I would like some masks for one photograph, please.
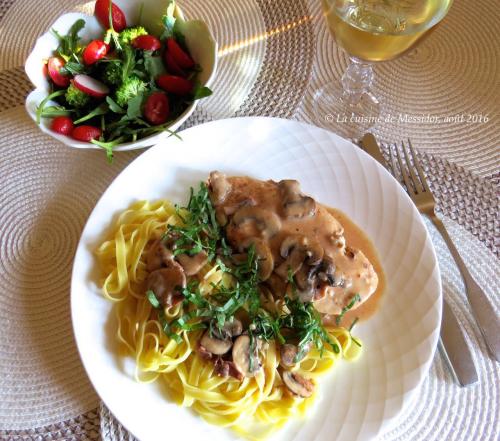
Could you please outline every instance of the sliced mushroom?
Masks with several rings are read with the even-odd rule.
[[[202,251],[192,256],[185,254],[180,254],[175,257],[183,268],[186,275],[191,276],[197,274],[203,267],[208,261],[208,257],[205,251]]]
[[[297,200],[284,202],[283,207],[283,212],[287,218],[300,218],[312,216],[316,213],[316,203],[314,199],[308,196],[304,196]]]
[[[233,317],[232,321],[226,321],[223,326],[222,330],[220,330],[216,327],[213,331],[214,336],[220,339],[228,339],[239,336],[243,331],[243,326],[241,321]]]
[[[335,265],[333,261],[329,257],[325,257],[321,262],[315,269],[315,274],[317,278],[321,281],[326,283],[331,286],[337,286],[335,275]]]
[[[256,343],[254,349],[251,354],[250,347],[250,337],[247,335],[241,335],[235,340],[232,351],[232,358],[235,365],[244,377],[253,377],[261,367],[261,363],[258,354],[259,339]],[[252,369],[250,369],[250,364],[252,364]],[[251,359],[253,363],[249,363]]]
[[[164,307],[170,307],[182,300],[183,296],[181,290],[186,287],[186,277],[181,265],[176,264],[167,268],[159,269],[154,271],[149,274],[146,283],[146,289],[153,291],[157,298]]]
[[[309,239],[303,235],[296,234],[285,237],[280,247],[280,255],[287,260],[281,263],[276,270],[276,273],[284,279],[287,279],[290,271],[294,275],[299,271],[303,263],[305,262],[310,265],[315,265],[320,262],[323,257],[324,251],[322,247],[316,239]]]
[[[306,263],[310,265],[315,265],[319,263],[322,259],[324,254],[324,250],[318,241],[313,238],[308,238],[302,235],[291,235],[286,238],[283,241],[280,248],[280,253],[282,257],[286,258],[289,254],[289,253],[295,249],[302,249],[305,254],[306,258]]]
[[[200,341],[200,346],[204,347],[207,351],[215,355],[222,355],[226,353],[231,349],[232,345],[232,341],[230,338],[226,339],[220,339],[214,336],[215,335],[210,336],[210,331],[207,330],[204,334]]]
[[[224,208],[218,207],[215,210],[215,215],[217,223],[222,227],[224,227],[226,226],[228,222],[228,218],[223,209]]]
[[[261,281],[264,281],[268,279],[273,271],[274,267],[274,259],[271,250],[269,246],[264,240],[256,238],[248,238],[239,245],[240,252],[246,250],[253,245],[255,250],[255,254],[257,258],[258,264],[258,274]]]
[[[295,360],[298,350],[297,346],[296,346],[292,344],[285,344],[281,346],[280,350],[281,364],[285,367],[291,367],[296,364]]]
[[[214,205],[218,205],[222,204],[231,190],[231,184],[227,179],[226,175],[217,171],[212,171],[209,177],[208,186],[210,193],[210,197]]]
[[[152,243],[146,255],[146,270],[149,272],[168,266],[173,259],[172,253],[166,246],[164,242],[160,238]]]
[[[274,297],[279,298],[284,298],[286,291],[286,280],[281,277],[275,273],[272,273],[265,283],[267,287],[268,286]]]
[[[245,206],[236,211],[232,219],[233,224],[237,228],[249,222],[253,223],[264,239],[267,239],[275,235],[281,228],[281,222],[277,214],[272,211],[262,208],[254,206]]]
[[[325,257],[319,264],[307,267],[302,267],[295,275],[295,280],[297,287],[295,294],[301,302],[309,302],[317,300],[325,294],[324,287],[336,285],[336,279],[334,275],[335,267],[332,260],[328,257]]]
[[[282,196],[283,204],[283,213],[286,218],[300,218],[312,216],[316,213],[316,203],[314,199],[308,196],[303,195],[300,190],[300,184],[294,180],[281,180],[278,184]]]
[[[293,366],[299,361],[304,358],[309,351],[311,346],[312,345],[308,344],[305,352],[300,359],[296,361],[298,351],[298,347],[296,345],[287,343],[281,346],[280,351],[280,361],[281,365],[288,368]]]
[[[284,371],[282,376],[284,383],[290,391],[295,395],[300,397],[307,398],[313,394],[314,390],[314,383],[310,380],[295,372],[288,371]]]

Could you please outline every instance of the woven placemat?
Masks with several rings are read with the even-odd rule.
[[[69,282],[72,259],[80,233],[95,202],[116,175],[141,152],[119,153],[112,168],[105,163],[102,152],[71,150],[42,135],[21,108],[31,87],[21,67],[35,39],[62,13],[73,10],[90,11],[93,5],[64,0],[44,4],[28,0],[0,0],[0,134],[3,140],[0,165],[0,280],[4,289],[0,299],[0,318],[4,331],[0,344],[0,439],[132,439],[100,404],[81,366],[73,340],[69,315]],[[404,58],[378,67],[377,91],[383,96],[385,109],[412,114],[432,110],[435,114],[459,111],[489,112],[490,121],[480,127],[379,125],[374,132],[386,142],[410,136],[423,153],[422,159],[443,212],[473,269],[489,284],[491,296],[497,294],[494,288],[498,230],[499,106],[492,91],[498,90],[500,66],[492,54],[499,45],[498,34],[490,31],[500,19],[498,8],[490,2],[457,0],[445,22],[415,51]],[[187,0],[180,3],[187,15],[205,17],[220,44],[218,76],[214,85],[215,95],[202,103],[184,127],[219,118],[241,115],[272,115],[312,122],[311,101],[313,90],[328,79],[339,78],[347,62],[344,52],[337,48],[327,32],[317,0]],[[478,345],[475,358],[481,373],[481,386],[465,391],[455,388],[441,358],[437,357],[428,380],[421,392],[419,406],[410,409],[387,439],[432,439],[425,426],[449,430],[454,424],[484,439],[498,439],[493,411],[498,412],[498,369],[488,361],[463,296],[457,271],[445,257],[449,280],[444,287],[472,342]],[[476,407],[485,399],[490,403],[470,418],[458,412],[455,402]],[[438,413],[445,414],[446,423],[435,421]],[[441,69],[452,76],[436,75]],[[454,393],[455,401],[443,397]],[[481,66],[474,74],[474,63]]]
[[[375,65],[375,92],[382,102],[382,118],[373,131],[379,138],[389,142],[410,137],[416,146],[429,153],[436,154],[481,176],[489,176],[498,172],[500,161],[500,104],[498,98],[500,87],[500,59],[497,53],[500,46],[500,34],[497,30],[500,19],[500,8],[497,2],[486,0],[455,0],[447,16],[421,44],[401,58]],[[317,42],[314,78],[309,86],[303,104],[296,114],[296,118],[316,123],[312,110],[312,97],[317,88],[331,80],[340,79],[347,65],[347,54],[336,45],[323,20],[319,1],[308,0],[312,17],[319,17],[314,22]],[[464,120],[475,115],[488,118],[488,122],[444,122],[445,118],[464,114]],[[416,117],[440,118],[440,122],[404,122]],[[386,122],[386,116],[393,116],[396,121]]]

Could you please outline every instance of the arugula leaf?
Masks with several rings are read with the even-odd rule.
[[[135,56],[134,51],[131,46],[125,45],[123,49],[123,63],[122,82],[124,82],[128,79],[135,67]]]
[[[123,142],[127,138],[123,137],[121,137],[109,142],[105,142],[98,140],[93,139],[90,142],[98,146],[103,148],[106,152],[106,155],[109,163],[112,163],[114,158],[113,149],[115,146]]]
[[[213,94],[213,91],[209,88],[205,86],[201,86],[199,82],[195,85],[193,92],[193,100],[196,100],[204,98],[209,96]]]
[[[41,117],[44,118],[53,118],[59,116],[68,116],[75,111],[68,109],[66,109],[62,106],[47,106],[49,107],[45,107],[41,113]]]
[[[129,100],[127,110],[127,117],[131,119],[137,118],[143,115],[142,114],[141,108],[144,96],[143,94],[140,94],[136,96]]]
[[[106,96],[106,101],[108,105],[110,110],[115,113],[122,114],[126,113],[124,112],[126,111],[115,102],[110,96]]]
[[[78,19],[71,27],[67,35],[62,37],[55,29],[52,29],[52,33],[57,37],[59,41],[59,45],[56,50],[61,57],[66,61],[69,61],[69,59],[80,52],[81,48],[78,47],[79,38],[78,34],[85,26],[85,21],[82,19]]]
[[[157,77],[166,73],[166,70],[163,61],[160,56],[152,56],[147,50],[144,54],[144,66],[147,73],[150,79],[150,83],[154,85]]]
[[[103,103],[91,111],[86,115],[74,121],[74,124],[79,124],[83,122],[91,119],[97,116],[103,115],[107,114],[109,110],[109,106],[105,103]]]
[[[79,62],[69,61],[67,61],[65,65],[59,71],[63,74],[68,74],[75,75],[84,73],[86,70],[85,66]]]
[[[37,107],[36,114],[36,120],[37,124],[40,124],[41,117],[46,104],[51,100],[56,97],[64,95],[66,92],[66,90],[59,90],[50,94],[39,103],[41,104]]]

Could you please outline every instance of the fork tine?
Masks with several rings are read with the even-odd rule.
[[[420,180],[425,190],[425,191],[430,192],[430,189],[427,183],[427,180],[422,167],[416,155],[415,149],[413,147],[409,138],[408,137],[408,142],[410,151],[412,155],[413,161],[413,163],[417,170],[420,178]]]
[[[398,161],[400,170],[406,187],[409,194],[415,193],[414,189],[411,184],[411,181],[406,170],[406,168],[403,164],[400,151],[397,144],[394,144],[395,149],[396,157]],[[403,151],[404,149],[404,144],[403,146]]]
[[[408,154],[407,148],[405,145],[404,141],[401,141],[401,143],[404,154],[406,161],[414,187],[416,193],[424,192],[424,188],[419,180],[419,179],[416,174],[412,165],[412,163]]]

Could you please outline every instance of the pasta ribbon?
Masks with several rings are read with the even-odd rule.
[[[135,380],[142,382],[162,381],[169,392],[169,398],[180,405],[191,408],[209,423],[230,428],[248,439],[261,440],[280,428],[291,418],[304,416],[313,403],[315,395],[307,399],[296,397],[289,392],[281,378],[279,368],[279,356],[275,343],[270,340],[261,371],[256,376],[239,381],[231,377],[225,378],[215,375],[213,362],[202,360],[195,349],[203,331],[181,332],[181,341],[177,342],[166,335],[154,309],[144,294],[144,284],[147,276],[145,258],[145,252],[149,243],[161,237],[169,225],[180,225],[182,221],[171,201],[160,200],[155,202],[140,201],[133,204],[117,218],[107,239],[96,249],[96,255],[104,276],[102,283],[103,296],[115,303],[113,308],[117,319],[116,337],[124,353],[135,358],[136,366]],[[321,354],[315,347],[292,369],[315,381],[328,371],[341,359],[354,360],[361,355],[361,347],[353,339],[349,331],[343,328],[327,328],[330,338],[339,346],[338,354],[326,346]],[[208,265],[197,276],[201,277],[200,288],[203,295],[210,295],[214,285],[218,284],[226,275],[215,265]],[[165,318],[170,321],[184,314],[181,303],[165,310]]]

